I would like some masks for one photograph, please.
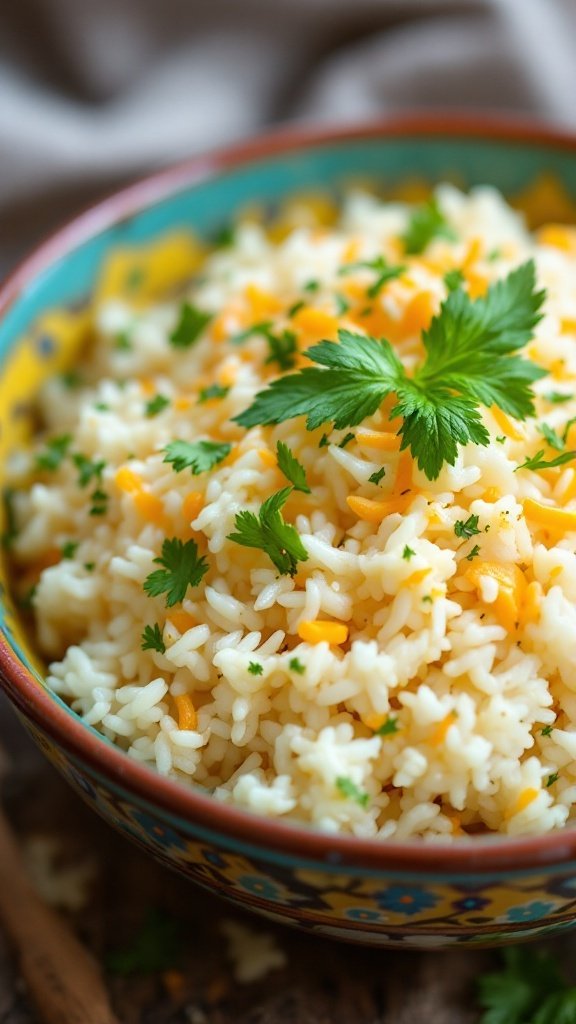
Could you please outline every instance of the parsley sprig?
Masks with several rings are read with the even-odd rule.
[[[293,487],[287,487],[274,494],[264,501],[257,515],[249,510],[244,510],[236,514],[235,519],[236,532],[228,535],[228,539],[242,546],[259,549],[266,553],[281,575],[295,575],[298,561],[307,561],[308,554],[295,527],[285,522],[281,511],[293,490]]]
[[[213,314],[201,310],[185,301],[180,308],[177,322],[169,336],[170,344],[175,348],[186,349],[191,347],[199,338],[213,317]]]
[[[486,296],[473,301],[460,287],[450,293],[423,336],[426,358],[410,377],[388,341],[341,330],[338,343],[323,340],[304,354],[317,365],[274,380],[266,390],[258,393],[252,405],[234,419],[247,429],[259,424],[275,424],[304,414],[309,431],[331,421],[336,429],[354,426],[375,413],[387,395],[396,392],[398,402],[389,415],[404,417],[399,431],[402,449],[409,448],[420,469],[432,480],[437,478],[444,463],[455,464],[459,444],[475,443],[486,446],[491,440],[480,416],[480,406],[496,406],[519,420],[534,414],[534,396],[530,385],[546,372],[516,353],[530,340],[545,293],[535,289],[535,266],[529,261],[489,288]]]
[[[479,1002],[484,1011],[479,1024],[576,1024],[576,987],[569,987],[559,970],[556,958],[552,954],[520,947],[513,947],[502,952],[503,969],[480,976],[478,983]]]
[[[230,454],[231,447],[230,443],[222,443],[203,440],[192,442],[181,440],[175,440],[167,444],[164,450],[165,456],[163,461],[172,464],[175,472],[181,472],[189,467],[193,475],[198,475],[211,469]]]
[[[383,256],[378,256],[373,259],[369,260],[358,261],[346,264],[340,267],[338,273],[344,275],[355,271],[359,269],[367,269],[375,271],[377,275],[375,280],[366,290],[366,294],[368,298],[373,299],[377,297],[386,283],[399,277],[405,272],[407,266],[389,264]]]
[[[441,237],[452,240],[456,237],[455,233],[448,223],[436,199],[432,198],[427,202],[416,208],[412,213],[406,230],[402,237],[407,254],[419,254],[423,252],[434,238]]]
[[[198,557],[198,549],[195,540],[190,540],[184,543],[178,538],[166,538],[163,543],[161,555],[153,560],[162,567],[148,575],[143,584],[143,589],[148,596],[155,597],[166,594],[166,607],[171,607],[183,601],[189,586],[194,587],[200,583],[209,568],[204,557]]]
[[[306,472],[304,467],[298,460],[288,446],[281,441],[278,441],[276,454],[278,467],[284,475],[290,482],[296,490],[310,494],[310,489],[306,480]]]

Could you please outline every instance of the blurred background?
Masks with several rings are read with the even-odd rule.
[[[576,128],[576,0],[276,0],[13,0],[0,5],[0,273],[51,226],[106,190],[147,170],[286,122],[349,122],[408,109],[485,109],[533,115]]]

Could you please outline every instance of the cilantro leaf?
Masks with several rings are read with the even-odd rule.
[[[265,335],[269,348],[269,355],[266,360],[266,364],[277,362],[281,370],[287,370],[293,368],[297,351],[296,333],[286,329],[278,334],[268,331]]]
[[[231,344],[238,345],[242,344],[252,336],[262,336],[266,337],[272,326],[272,321],[263,321],[255,323],[231,336],[229,340]]]
[[[62,559],[70,559],[74,558],[74,556],[79,546],[79,541],[67,541],[62,545],[61,552]]]
[[[342,796],[348,799],[352,799],[362,807],[365,808],[368,806],[370,798],[368,793],[362,790],[349,778],[345,776],[339,776],[336,780],[336,785]]]
[[[543,422],[539,427],[540,432],[550,446],[554,448],[558,451],[562,451],[565,447],[565,443],[561,437],[557,433],[548,423]]]
[[[529,469],[535,471],[542,469],[554,468],[565,464],[576,458],[576,451],[571,451],[563,452],[556,457],[550,460],[546,460],[542,457],[546,454],[543,448],[533,456],[529,457],[521,464],[516,467],[514,472],[523,469]]]
[[[192,346],[198,339],[208,324],[212,320],[213,314],[200,310],[188,302],[184,302],[180,308],[178,320],[168,339],[173,347],[186,349]]]
[[[216,383],[205,388],[201,389],[199,393],[198,404],[202,404],[211,399],[218,399],[226,397],[230,390],[230,387],[226,386],[222,386]]]
[[[305,493],[310,493],[310,488],[306,481],[306,473],[304,468],[301,463],[297,460],[288,446],[281,441],[278,441],[276,453],[278,466],[281,471],[294,487],[294,489]]]
[[[376,735],[384,736],[393,735],[400,731],[400,727],[398,725],[398,717],[388,716],[379,728],[374,731]]]
[[[436,198],[432,198],[426,203],[416,208],[412,213],[406,230],[401,237],[407,254],[419,254],[423,252],[434,238],[439,237],[454,240],[456,236],[440,208]]]
[[[552,404],[562,404],[572,400],[574,398],[574,394],[555,391],[551,391],[542,395],[543,399]]]
[[[73,461],[79,472],[78,481],[79,486],[84,487],[94,479],[99,481],[106,464],[103,460],[93,460],[81,453],[75,453],[72,457]]]
[[[158,394],[145,403],[145,413],[146,417],[151,418],[155,417],[157,415],[170,405],[170,399],[161,394]]]
[[[574,1009],[574,995],[576,990],[567,988],[554,959],[550,954],[528,950],[521,947],[511,947],[502,953],[503,967],[500,971],[491,972],[480,977],[478,984],[478,994],[479,1002],[484,1011],[480,1024],[559,1024],[563,1017],[550,1015],[552,1007],[558,1013],[561,1008],[564,1014],[566,1007]],[[576,1017],[564,1015],[563,1024],[574,1024]]]
[[[552,725],[547,725],[541,729],[541,736],[545,737],[550,736],[553,730],[554,726]]]
[[[460,268],[455,268],[446,272],[443,279],[448,291],[452,291],[461,286],[464,282],[464,274]]]
[[[39,469],[51,471],[58,469],[67,454],[73,439],[71,435],[66,434],[50,439],[46,444],[43,450],[36,455],[36,464]]]
[[[265,552],[282,575],[295,575],[297,568],[297,562],[308,560],[308,554],[295,527],[285,522],[281,510],[292,492],[293,488],[287,487],[276,493],[264,501],[257,516],[252,511],[244,510],[236,514],[235,521],[236,533],[228,535],[228,539],[242,546],[259,549]]]
[[[305,670],[305,665],[296,657],[290,659],[289,664],[289,669],[295,672],[300,675],[304,674]]]
[[[480,554],[480,547],[476,544],[470,551],[466,557],[466,560],[471,561]]]
[[[153,626],[147,625],[142,632],[141,643],[141,648],[143,651],[150,650],[154,650],[164,655],[166,649],[161,628],[157,622]]]
[[[261,663],[257,662],[251,661],[248,666],[248,672],[255,676],[259,676],[263,674],[263,667]]]
[[[377,297],[385,284],[390,281],[402,275],[406,271],[406,266],[389,264],[383,256],[378,256],[371,260],[358,261],[341,266],[338,271],[339,275],[344,275],[359,269],[368,269],[376,271],[377,275],[376,279],[372,285],[367,288],[366,293],[367,297],[372,299]]]
[[[227,443],[221,443],[202,440],[194,442],[189,442],[181,440],[174,440],[163,449],[165,456],[163,461],[172,464],[176,473],[189,468],[194,476],[210,470],[227,456],[231,450],[231,445]]]
[[[166,593],[166,606],[170,607],[183,601],[189,586],[194,587],[199,584],[209,568],[204,557],[199,558],[197,544],[193,539],[184,543],[178,538],[167,539],[163,541],[161,556],[154,559],[154,563],[163,566],[148,575],[143,584],[144,591],[151,597],[156,597]]]
[[[479,517],[478,515],[471,514],[466,521],[461,520],[457,520],[454,525],[454,534],[459,538],[468,539],[475,535],[479,535],[481,531],[478,527]]]
[[[382,479],[385,475],[386,471],[386,467],[382,467],[369,476],[368,481],[374,484],[378,485]]]

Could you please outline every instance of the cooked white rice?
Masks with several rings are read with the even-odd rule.
[[[336,317],[338,294],[353,302],[338,325],[384,333],[382,323],[396,324],[396,351],[409,364],[420,349],[420,327],[446,296],[445,271],[460,266],[473,295],[532,256],[548,300],[528,354],[551,372],[534,390],[576,392],[576,247],[569,232],[532,237],[518,216],[492,188],[476,189],[469,197],[446,185],[436,195],[457,239],[436,238],[422,256],[408,258],[408,272],[385,286],[367,314],[357,304],[374,274],[361,268],[342,277],[340,265],[382,254],[394,261],[410,209],[357,193],[349,195],[337,224],[327,230],[298,226],[282,242],[272,242],[263,228],[247,223],[237,229],[232,247],[212,253],[188,298],[214,316],[198,343],[186,350],[169,344],[180,303],[137,309],[117,300],[95,310],[96,343],[81,368],[83,383],[74,389],[53,378],[40,396],[47,437],[72,435],[71,451],[105,462],[99,485],[108,497],[104,515],[90,515],[89,488],[78,486],[78,469],[68,456],[53,473],[37,474],[17,495],[15,557],[26,573],[39,572],[67,542],[69,556],[41,570],[33,602],[39,647],[50,661],[48,683],[84,719],[137,759],[176,779],[208,788],[217,798],[269,816],[304,820],[326,830],[389,839],[458,837],[471,832],[540,833],[561,827],[573,816],[576,795],[576,529],[562,533],[525,518],[526,498],[576,510],[576,472],[571,463],[550,472],[514,471],[518,464],[544,446],[537,419],[514,424],[482,411],[493,440],[488,448],[468,445],[433,483],[414,466],[406,507],[375,524],[354,517],[345,499],[352,493],[380,501],[395,491],[400,455],[354,440],[340,448],[346,431],[332,431],[329,444],[319,448],[322,430],[307,432],[303,418],[246,431],[232,422],[270,378],[267,340],[254,334],[239,345],[228,340],[251,323],[271,320],[274,330],[295,329],[301,350],[325,335],[328,327],[307,312],[311,308]],[[278,439],[289,445],[308,473],[312,495],[293,494],[284,511],[309,553],[294,577],[280,576],[265,553],[230,542],[237,511],[258,511],[263,501],[286,484],[273,459]],[[142,590],[166,537],[195,538],[209,565],[207,576],[173,609]],[[163,449],[173,439],[228,441],[233,453],[209,472],[194,476],[163,462]],[[470,566],[490,563],[519,568],[528,588],[515,625],[493,574],[470,576]],[[350,636],[344,643],[304,642],[298,633],[301,622],[345,622]],[[576,412],[576,397],[557,405],[539,398],[538,415],[559,432]],[[166,653],[140,649],[143,628],[159,623]],[[481,533],[468,540],[455,536],[454,524],[477,514]],[[230,388],[224,396],[198,404],[198,390],[216,384]],[[170,400],[156,416],[146,416],[146,403],[157,393]],[[18,457],[18,480],[29,480],[35,455]],[[387,418],[379,411],[362,428],[387,430]],[[381,736],[377,729],[392,719],[397,730]],[[368,481],[383,466],[387,472],[378,485]],[[120,332],[128,334],[131,347],[117,347]],[[466,559],[477,542],[481,550],[475,562]],[[305,314],[286,312],[302,300]]]

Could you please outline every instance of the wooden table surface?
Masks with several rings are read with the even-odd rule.
[[[28,861],[46,861],[46,850],[53,851],[51,898],[58,897],[59,882],[77,881],[79,893],[85,892],[86,904],[65,912],[79,936],[103,964],[111,950],[130,946],[152,906],[178,925],[178,955],[171,970],[124,977],[109,971],[106,975],[112,1002],[122,1024],[292,1024],[472,1024],[479,1020],[473,994],[474,977],[494,961],[488,952],[411,953],[347,946],[299,934],[241,913],[157,865],[88,810],[36,749],[2,697],[0,701],[0,746],[8,753],[10,769],[2,783],[4,805]],[[265,977],[247,984],[235,979],[225,932],[231,920],[255,932],[272,934],[277,948],[285,955],[285,966],[271,970]],[[0,932],[0,1024],[37,1024],[38,1020],[27,1001],[15,959]],[[64,900],[69,885],[62,885]]]

